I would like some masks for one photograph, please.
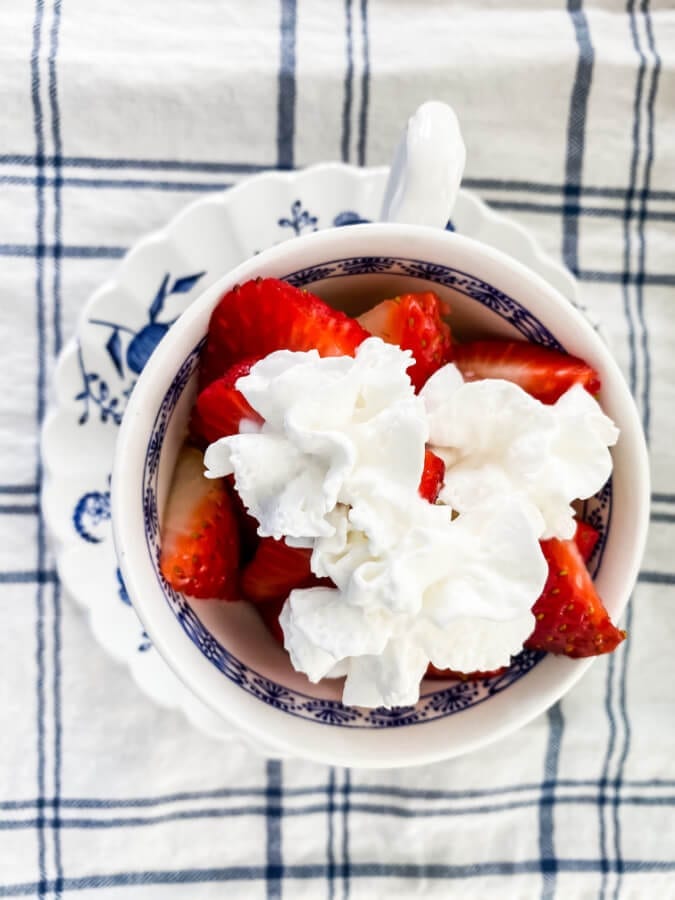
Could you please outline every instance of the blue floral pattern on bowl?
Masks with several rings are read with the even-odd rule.
[[[338,701],[316,698],[273,681],[252,669],[218,642],[200,620],[184,595],[173,590],[162,577],[159,567],[160,548],[157,497],[160,452],[167,429],[179,398],[198,365],[203,340],[192,351],[179,368],[158,410],[147,449],[143,481],[143,506],[147,544],[157,578],[169,604],[184,631],[202,653],[224,676],[250,694],[281,711],[328,726],[354,728],[387,728],[416,725],[454,715],[482,703],[506,689],[529,672],[546,654],[525,649],[514,658],[508,671],[486,679],[461,681],[424,694],[415,707],[368,710],[345,706]],[[508,322],[527,339],[548,347],[564,350],[548,329],[515,300],[481,279],[448,266],[432,265],[416,259],[365,256],[338,259],[288,274],[284,279],[298,286],[306,286],[319,280],[373,272],[424,278],[451,287],[481,303]],[[598,529],[600,536],[594,557],[595,571],[599,567],[606,540],[611,511],[612,491],[611,479],[598,495],[585,502],[584,517]]]

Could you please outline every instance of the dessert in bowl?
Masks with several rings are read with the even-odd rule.
[[[189,428],[210,316],[226,292],[255,278],[277,278],[310,291],[350,316],[359,316],[388,297],[432,291],[451,308],[452,341],[462,348],[478,338],[525,341],[571,354],[587,363],[600,380],[599,407],[620,431],[612,451],[613,477],[592,497],[585,499],[579,515],[598,532],[598,542],[589,564],[598,591],[614,621],[620,615],[634,583],[645,537],[648,482],[644,443],[632,400],[611,354],[591,326],[557,292],[524,267],[496,251],[455,234],[418,226],[365,225],[310,235],[269,250],[241,266],[214,285],[183,315],[158,347],[136,386],[121,430],[113,479],[113,521],[120,562],[129,594],[158,649],[181,678],[216,711],[236,721],[246,732],[299,755],[334,763],[381,766],[412,764],[457,755],[495,738],[532,718],[561,696],[587,668],[590,659],[570,659],[527,649],[516,655],[508,670],[485,677],[423,679],[417,704],[409,691],[364,693],[364,677],[356,682],[357,691],[344,697],[344,678],[321,677],[338,673],[314,668],[315,683],[295,669],[252,603],[192,599],[171,587],[162,568],[162,529],[175,465]],[[453,385],[440,383],[438,404]],[[420,450],[415,450],[399,447],[402,460]],[[546,579],[542,568],[531,577]],[[304,377],[320,380],[320,371]],[[326,393],[327,409],[334,402]]]

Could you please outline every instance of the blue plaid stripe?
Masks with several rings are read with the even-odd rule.
[[[675,573],[653,572],[644,570],[639,574],[638,583],[644,583],[670,585],[675,584]],[[671,522],[673,517],[668,517],[666,521]]]
[[[44,155],[41,159],[43,165],[52,167],[57,166],[61,169],[87,169],[108,171],[133,170],[156,172],[171,172],[236,176],[256,174],[276,167],[272,159],[269,164],[238,162],[203,161],[185,161],[169,159],[161,159],[67,156]],[[10,166],[33,167],[37,165],[38,159],[37,155],[0,154],[0,165]]]
[[[265,811],[267,823],[267,867],[266,871],[267,897],[271,900],[276,900],[281,897],[283,872],[282,837],[283,789],[282,762],[273,760],[267,763],[267,803]]]
[[[27,515],[37,515],[39,511],[37,504],[24,505],[20,504],[0,504],[0,514]]]
[[[344,94],[342,114],[341,158],[344,163],[349,162],[350,156],[351,118],[352,111],[354,66],[353,51],[353,17],[352,6],[353,0],[345,0],[345,12],[346,32],[345,36],[346,56],[346,69],[344,83]]]
[[[648,144],[643,173],[643,186],[639,194],[639,209],[636,222],[638,249],[637,279],[635,287],[635,303],[640,334],[639,348],[643,367],[642,392],[640,397],[643,425],[648,443],[650,438],[651,372],[649,337],[645,313],[643,283],[645,271],[645,238],[646,198],[650,182],[654,151],[654,109],[660,69],[660,62],[653,43],[648,0],[643,0],[641,10],[647,30],[653,61],[651,72],[651,85],[647,96]],[[620,898],[623,869],[623,855],[619,792],[630,750],[631,732],[626,695],[627,671],[631,644],[629,640],[616,664],[620,667],[617,693],[618,711],[623,733],[623,745],[618,760],[613,799],[613,821],[615,840],[614,849],[618,865],[613,896],[614,900]],[[634,112],[634,130],[633,134],[634,152],[631,162],[630,186],[636,185],[636,169],[641,150],[640,143],[640,124],[644,77],[647,70],[647,59],[638,34],[634,0],[629,0],[627,7],[629,13],[631,34],[635,50],[639,57],[639,63]],[[626,203],[625,232],[625,268],[628,273],[632,269],[630,220],[634,217],[632,206],[634,193],[631,189]],[[635,365],[636,346],[631,342],[631,386],[636,394]],[[630,631],[633,625],[634,605],[631,599],[626,614],[626,627]],[[629,289],[628,284],[624,288],[624,304],[631,326]],[[603,899],[608,882],[604,877],[601,889]],[[608,678],[612,677],[615,660],[611,660]]]
[[[563,221],[563,257],[567,266],[575,273],[579,270],[578,252],[579,202],[582,182],[582,168],[587,107],[591,84],[593,61],[593,48],[590,37],[588,24],[580,0],[568,0],[568,11],[571,17],[579,50],[577,66],[571,96],[567,134],[567,149],[564,193],[566,209]],[[548,713],[549,733],[545,759],[544,784],[541,793],[539,823],[539,841],[543,879],[542,900],[551,900],[555,897],[558,866],[555,843],[555,819],[553,805],[564,723],[560,701]],[[569,209],[571,199],[576,202],[576,209]]]
[[[589,26],[581,0],[568,0],[568,8],[572,21],[579,50],[577,66],[572,93],[568,123],[566,167],[564,191],[563,257],[568,268],[576,273],[579,268],[578,253],[578,236],[579,200],[581,193],[585,127],[593,67],[594,51],[590,36]]]
[[[256,799],[262,802],[268,796],[268,788],[259,786],[239,787],[231,786],[216,789],[199,791],[187,791],[161,795],[107,798],[99,797],[83,797],[61,798],[60,805],[63,809],[81,810],[86,809],[98,810],[150,808],[166,805],[197,802],[207,800]],[[457,790],[436,788],[430,789],[405,788],[392,784],[351,784],[348,791],[335,787],[336,796],[342,797],[342,804],[347,803],[344,796],[383,796],[423,802],[437,800],[463,801],[530,792],[536,795],[542,784],[538,781],[476,789]],[[635,803],[650,802],[649,790],[675,789],[675,779],[652,778],[648,779],[624,779],[623,786],[637,792],[632,796]],[[301,797],[322,796],[326,789],[322,786],[293,787],[289,785],[283,789],[284,797],[290,799]],[[558,778],[555,784],[562,789],[598,788],[598,779],[582,779]],[[20,810],[37,808],[37,800],[0,801],[0,810]],[[50,798],[42,798],[45,809],[54,803]],[[350,770],[335,770],[347,778]],[[670,803],[672,798],[653,798]],[[544,786],[550,787],[552,783],[544,782]]]
[[[15,816],[0,819],[0,831],[35,829],[40,817],[23,815],[25,810],[43,809],[45,825],[72,830],[123,828],[141,828],[175,821],[265,816],[267,823],[267,860],[271,880],[279,880],[283,866],[281,831],[281,820],[285,817],[364,813],[385,818],[416,819],[460,818],[510,813],[514,810],[544,808],[550,811],[557,805],[585,807],[598,805],[598,781],[588,782],[586,792],[570,793],[561,789],[556,797],[552,790],[561,786],[553,777],[528,787],[529,798],[495,801],[496,790],[489,793],[486,801],[460,805],[443,796],[446,805],[429,807],[425,793],[406,793],[399,804],[393,801],[400,796],[395,787],[352,786],[341,791],[342,799],[337,798],[334,783],[328,794],[325,788],[307,789],[305,794],[312,798],[308,803],[282,806],[283,801],[292,795],[284,788],[278,760],[268,764],[268,787],[262,791],[251,791],[236,798],[242,804],[180,809],[164,812],[108,816],[105,811],[118,808],[116,801],[87,800],[71,801],[59,798],[17,802],[9,809]],[[645,807],[675,807],[675,795],[660,794],[621,784],[619,802],[623,805]],[[555,873],[558,861],[552,851],[551,832],[542,832],[539,839],[543,874]],[[327,872],[337,871],[334,829],[328,828]],[[99,815],[81,815],[84,810],[99,811]],[[130,799],[128,809],[139,809],[138,805]],[[348,867],[348,852],[341,865]],[[548,716],[557,717],[561,714],[557,709]],[[152,806],[169,805],[156,800]],[[525,793],[512,788],[508,793]],[[554,753],[559,753],[559,745],[554,745]],[[585,786],[575,784],[575,791]],[[231,796],[221,799],[225,801],[235,799]],[[421,805],[411,805],[410,799]],[[552,767],[551,761],[547,760],[547,767]],[[374,796],[384,798],[376,802]],[[659,784],[660,790],[668,786]]]
[[[39,900],[43,900],[47,889],[46,874],[46,844],[44,822],[42,815],[42,799],[45,793],[45,695],[44,631],[45,625],[44,581],[38,577],[36,595],[36,616],[37,716],[37,765],[38,816],[36,822],[38,845],[38,862],[39,880],[37,890]],[[37,200],[36,243],[38,249],[44,245],[45,214],[42,175],[44,152],[43,117],[40,90],[39,56],[44,8],[43,0],[37,1],[33,32],[33,46],[31,56],[31,95],[33,103],[37,176],[36,182]],[[37,426],[41,425],[44,415],[45,367],[45,320],[44,275],[42,255],[39,251],[36,255],[36,298],[38,349],[37,372]],[[44,529],[41,512],[38,510],[37,571],[42,572],[45,556]],[[42,476],[40,461],[38,456],[36,481],[39,490]]]
[[[297,12],[296,0],[281,0],[281,23],[279,87],[277,131],[277,166],[282,169],[293,168],[294,162],[295,102],[296,96],[295,71]]]
[[[368,4],[368,0],[360,0],[363,52],[361,87],[361,106],[359,118],[359,133],[357,159],[358,165],[366,165],[369,98],[370,94],[370,62]]]
[[[147,190],[169,192],[190,192],[195,193],[216,191],[226,189],[232,185],[231,181],[206,182],[163,181],[144,179],[113,179],[59,176],[59,178],[43,177],[43,184],[48,187],[65,187],[72,188],[125,190]],[[36,179],[30,176],[0,175],[0,184],[5,184],[9,186],[34,186]]]
[[[48,60],[49,94],[52,123],[52,138],[55,158],[54,165],[54,247],[53,294],[53,345],[54,357],[60,353],[62,346],[62,305],[61,288],[62,276],[61,267],[62,211],[60,158],[62,153],[57,75],[57,61],[61,7],[61,0],[54,0],[53,13]],[[53,590],[53,624],[52,643],[53,647],[52,674],[53,713],[54,720],[53,779],[54,805],[52,811],[52,826],[55,881],[54,886],[55,900],[62,897],[63,873],[60,826],[61,765],[62,747],[61,690],[61,632],[62,628],[61,605],[61,588],[57,581]]]
[[[351,794],[352,790],[351,781],[351,776],[349,770],[345,770],[344,775],[342,794],[343,823],[342,834],[343,851],[342,856],[342,878],[343,900],[347,900],[350,894],[350,879],[352,875],[352,869],[350,857],[349,826],[349,814],[351,803]]]
[[[55,892],[56,898],[61,898],[63,879],[63,869],[60,832],[61,824],[60,798],[62,785],[61,779],[62,749],[61,666],[61,632],[62,628],[61,589],[57,582],[54,589],[54,607],[53,630],[52,638],[54,651],[53,668],[54,722],[54,770],[53,775],[54,789],[53,828],[55,879]]]
[[[59,587],[47,555],[36,498],[43,478],[38,467],[34,484],[0,485],[0,516],[37,516],[38,533],[36,563],[0,572],[0,585],[33,585],[36,599],[35,645],[37,668],[36,738],[38,745],[35,797],[0,801],[0,829],[7,833],[36,832],[38,853],[35,881],[0,885],[0,896],[55,896],[89,889],[138,888],[142,885],[261,882],[270,896],[282,896],[286,879],[315,880],[331,896],[349,896],[351,886],[369,879],[426,878],[430,880],[496,878],[528,874],[543,877],[543,896],[554,897],[564,890],[562,875],[584,873],[609,896],[620,897],[630,875],[673,872],[670,861],[637,859],[628,849],[623,811],[672,807],[675,782],[665,779],[625,779],[631,746],[628,685],[628,651],[609,665],[606,714],[614,727],[606,752],[606,769],[600,779],[566,779],[558,777],[563,721],[561,708],[551,709],[542,780],[480,790],[417,790],[391,785],[359,784],[352,773],[328,769],[320,786],[299,788],[285,784],[283,764],[270,764],[265,786],[129,798],[63,796],[62,771],[61,647],[63,622]],[[0,157],[0,166],[24,168],[26,174],[0,173],[0,185],[33,189],[36,201],[35,243],[6,242],[0,245],[0,257],[34,260],[38,366],[36,420],[42,421],[49,358],[60,347],[63,264],[71,260],[114,260],[124,253],[125,247],[67,242],[62,235],[64,188],[198,193],[230,186],[234,178],[267,166],[151,159],[104,159],[63,155],[57,80],[60,2],[36,4],[31,63],[35,155],[10,154]],[[635,127],[634,159],[625,188],[581,183],[584,116],[581,121],[581,145],[569,143],[564,184],[482,178],[468,182],[504,210],[562,219],[567,262],[578,267],[578,247],[586,221],[624,219],[624,270],[581,270],[581,280],[622,286],[632,343],[633,382],[647,426],[652,408],[648,311],[649,289],[675,286],[675,273],[646,271],[647,225],[675,221],[675,192],[651,188],[656,143],[654,113],[661,67],[647,1],[638,8],[629,3],[627,21],[633,24],[639,87],[635,114],[647,128]],[[95,872],[85,878],[63,870],[61,835],[128,828],[133,831],[196,819],[239,819],[257,815],[267,826],[266,858],[261,864],[164,870]],[[358,815],[377,816],[380,820],[467,821],[473,816],[505,817],[529,808],[539,814],[539,854],[516,862],[507,859],[463,865],[391,864],[363,856],[354,830]],[[366,0],[346,0],[344,103],[340,146],[343,157],[357,162],[366,158],[370,92],[370,15]],[[555,811],[566,808],[591,811],[595,806],[605,832],[605,851],[599,858],[570,856],[555,837]],[[290,849],[283,842],[284,821],[300,817],[326,822],[325,860],[301,865],[284,861]],[[279,80],[279,110],[295,108],[296,3],[281,3],[281,69],[293,77]],[[665,590],[675,583],[675,574],[652,567],[642,571],[639,583]],[[278,131],[278,165],[294,163],[294,128]],[[675,513],[665,508],[654,512],[651,521],[667,526],[675,520]],[[587,85],[572,90],[572,105],[589,102],[590,76]],[[580,4],[569,2],[568,11],[574,24],[584,14]],[[675,494],[654,493],[655,504],[675,504]],[[583,50],[577,29],[579,59],[576,76],[579,85]],[[362,54],[354,56],[354,36],[360,33]],[[284,112],[279,123],[292,121]]]
[[[54,0],[53,15],[48,60],[49,94],[52,124],[52,138],[54,149],[54,239],[53,310],[54,356],[58,355],[61,349],[61,272],[60,257],[62,218],[61,199],[61,169],[60,162],[62,151],[56,65],[57,61],[61,0]]]
[[[328,775],[327,796],[327,814],[328,818],[327,831],[327,841],[326,852],[327,870],[328,892],[329,900],[334,900],[335,894],[335,826],[334,818],[335,814],[335,791],[336,771],[334,767],[330,767]]]
[[[642,0],[641,9],[644,16],[649,49],[653,60],[650,86],[647,103],[647,152],[642,189],[640,193],[640,204],[638,218],[639,260],[638,283],[638,299],[639,307],[644,317],[644,294],[643,287],[646,263],[646,242],[645,227],[647,216],[647,201],[651,183],[655,143],[655,106],[661,70],[661,60],[656,48],[648,0]],[[643,396],[645,433],[648,439],[650,434],[651,408],[650,388],[651,376],[647,326],[643,323],[643,337],[642,350],[645,356],[647,369]],[[631,29],[633,36],[637,36],[634,26],[635,13],[631,10]]]
[[[55,583],[57,579],[56,573],[52,571],[28,570],[29,571],[20,570],[18,571],[6,571],[0,572],[0,584],[26,584],[43,585],[49,583]]]
[[[565,194],[565,187],[531,182],[516,183],[491,179],[476,179],[466,178],[463,183],[468,188],[488,193],[491,206],[506,211],[570,217],[585,216],[589,217],[624,219],[627,214],[625,208],[582,204],[582,199],[599,197],[626,201],[629,193],[628,189],[615,189],[589,185],[578,185],[575,189],[575,201],[545,202],[509,200],[499,196],[503,192],[535,195],[542,194]],[[230,180],[208,181],[161,180],[148,178],[111,178],[68,176],[59,176],[58,180],[51,176],[0,174],[0,183],[9,186],[35,187],[39,179],[41,186],[91,189],[132,190],[151,190],[171,192],[209,192],[227,189],[234,183]],[[655,191],[644,189],[640,194],[645,204],[652,202],[675,202],[675,193],[667,191]],[[649,209],[645,206],[645,217],[654,222],[669,222],[675,220],[675,215],[667,210]],[[342,145],[350,140],[351,120],[344,120]],[[132,168],[145,168],[139,159]],[[153,164],[147,168],[154,171],[156,163],[147,160]],[[36,167],[36,163],[32,160],[29,165]],[[81,164],[81,168],[87,168],[87,164]]]
[[[121,259],[128,248],[111,246],[62,246],[57,249],[54,245],[48,245],[39,242],[34,245],[20,244],[0,244],[0,257],[22,257],[43,260],[53,258],[58,253],[60,258],[81,259]]]
[[[232,186],[233,181],[201,182],[193,181],[141,179],[111,179],[64,176],[55,177],[39,176],[42,186],[62,189],[61,187],[112,190],[145,190],[165,192],[206,193],[225,190]],[[591,205],[582,205],[580,197],[597,195],[592,193],[592,186],[579,186],[574,192],[578,199],[552,203],[503,199],[498,196],[487,195],[491,206],[496,209],[508,212],[561,216],[575,222],[581,217],[624,220],[627,212],[618,207]],[[0,185],[35,187],[38,176],[0,175]],[[653,209],[648,213],[651,222],[675,222],[675,211]],[[540,186],[532,185],[519,190],[536,194]],[[480,189],[480,181],[473,185],[471,179],[466,179],[466,187]],[[672,202],[675,198],[656,198],[651,194],[651,199]],[[643,192],[644,200],[640,208],[645,207],[650,195]],[[343,133],[349,141],[350,126],[346,126]],[[647,211],[639,213],[647,218]],[[501,190],[497,187],[491,190]]]
[[[72,892],[95,888],[103,889],[121,886],[127,887],[148,885],[196,884],[214,882],[245,882],[266,881],[266,867],[241,865],[219,868],[185,869],[180,871],[166,870],[96,874],[80,878],[64,878],[62,890]],[[525,860],[514,862],[497,862],[463,865],[423,864],[383,864],[374,862],[356,863],[349,866],[349,877],[357,879],[404,879],[409,881],[466,880],[488,876],[497,879],[520,874],[535,874],[540,872],[540,860]],[[675,871],[675,862],[648,861],[628,859],[622,863],[622,871],[627,874],[668,873]],[[326,877],[326,865],[308,864],[287,866],[283,872],[288,879],[309,880],[324,882]],[[592,857],[560,860],[560,872],[594,875],[601,871],[600,862]],[[33,896],[38,885],[35,881],[0,888],[0,897]],[[54,890],[54,882],[46,882],[47,889]],[[495,880],[495,888],[503,882]],[[614,863],[610,871],[617,871]]]

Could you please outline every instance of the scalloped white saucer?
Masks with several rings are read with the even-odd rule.
[[[169,326],[203,290],[243,260],[272,245],[307,232],[377,218],[388,172],[387,168],[367,169],[328,163],[291,173],[271,172],[253,177],[231,190],[202,198],[181,212],[165,228],[142,239],[122,261],[115,278],[103,285],[84,306],[75,335],[62,352],[56,371],[56,400],[43,429],[42,447],[45,481],[42,499],[46,522],[54,544],[58,573],[67,592],[88,612],[94,637],[109,655],[128,666],[140,689],[162,707],[180,709],[195,726],[216,739],[249,741],[197,700],[175,676],[154,649],[129,603],[117,567],[111,530],[109,484],[118,426],[139,371]],[[471,193],[461,189],[449,227],[506,252],[537,272],[579,308],[576,283],[570,273],[543,253],[529,233],[503,215],[497,214]],[[255,749],[273,757],[280,754],[256,744]]]

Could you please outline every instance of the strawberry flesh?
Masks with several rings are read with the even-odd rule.
[[[285,603],[286,597],[269,600],[268,602],[257,604],[257,610],[268,630],[274,639],[282,646],[284,645],[284,637],[283,630],[279,622],[279,616]]]
[[[450,679],[466,681],[482,680],[499,675],[506,671],[508,667],[502,667],[494,670],[486,671],[477,671],[466,673],[450,669],[439,669],[430,663],[424,677],[435,679]]]
[[[174,589],[196,598],[232,600],[239,599],[237,589],[237,572],[239,564],[239,531],[230,496],[224,480],[209,480],[205,478],[201,452],[193,448],[183,450],[176,465],[163,523],[160,568],[164,577]]]
[[[582,360],[564,353],[529,343],[494,340],[474,342],[455,346],[453,359],[466,381],[474,381],[488,378],[501,379],[515,383],[541,402],[549,404],[555,403],[573,384],[580,384],[590,393],[594,395],[600,390],[601,382],[596,372]]]
[[[409,294],[383,301],[359,317],[358,321],[372,334],[381,337],[385,342],[399,345],[403,349],[411,350],[416,363],[407,370],[416,391],[420,389],[432,374],[452,357],[450,326],[441,317],[449,312],[448,306],[432,291],[415,294]]]
[[[198,443],[205,446],[223,437],[239,433],[241,420],[249,420],[261,425],[263,419],[250,405],[236,386],[237,380],[248,374],[259,358],[255,357],[239,361],[233,365],[221,376],[201,390],[194,405],[190,425],[191,434]]]
[[[542,594],[533,607],[536,623],[534,632],[525,643],[525,647],[578,658],[599,655],[613,651],[626,637],[626,632],[617,628],[611,621],[602,601],[597,593],[584,561],[582,554],[574,540],[562,541],[554,538],[540,543],[549,566],[549,574]]]
[[[263,357],[276,350],[308,351],[315,348],[321,356],[354,355],[357,346],[368,337],[368,332],[355,320],[332,308],[317,296],[279,280],[268,278],[252,280],[227,292],[221,299],[211,315],[206,346],[203,352],[200,376],[200,384],[207,385],[223,374],[233,363],[250,356]]]
[[[241,573],[240,586],[246,598],[256,603],[260,603],[279,598],[285,599],[293,589],[307,587],[323,583],[312,572],[310,567],[311,549],[289,547],[284,540],[277,540],[269,537],[261,539],[254,557]]]
[[[261,540],[257,533],[259,522],[248,511],[234,485],[234,475],[229,475],[225,478],[231,498],[233,510],[237,521],[240,544],[240,569],[248,563],[254,556]]]
[[[430,450],[426,448],[425,452],[424,467],[420,483],[418,490],[421,497],[431,503],[435,503],[443,484],[445,473],[445,465],[442,459],[435,454]]]
[[[582,521],[578,521],[573,539],[585,563],[591,559],[600,536],[598,531],[591,525]]]

